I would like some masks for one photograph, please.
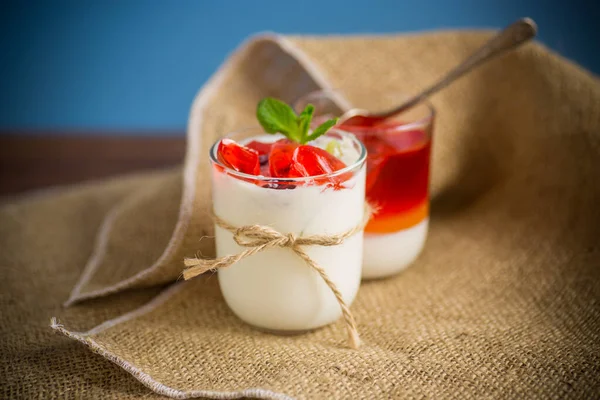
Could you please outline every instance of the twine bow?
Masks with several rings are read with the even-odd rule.
[[[366,204],[363,221],[353,228],[340,234],[297,236],[291,233],[283,234],[267,226],[255,225],[236,227],[230,224],[218,216],[214,215],[216,225],[231,232],[237,245],[248,248],[237,255],[229,255],[215,259],[185,258],[184,263],[186,268],[183,272],[184,279],[188,280],[210,270],[215,270],[228,267],[247,257],[273,247],[289,248],[305,261],[307,265],[317,272],[333,293],[341,308],[346,325],[350,347],[357,349],[360,344],[360,340],[355,320],[336,285],[328,276],[324,269],[320,266],[304,251],[303,246],[331,246],[340,245],[346,239],[363,230],[371,215],[371,208]]]

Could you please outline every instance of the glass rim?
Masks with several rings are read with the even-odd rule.
[[[224,169],[230,175],[242,178],[255,180],[261,182],[280,183],[305,183],[319,179],[335,177],[360,169],[365,164],[367,156],[367,150],[365,146],[354,134],[335,127],[331,128],[326,134],[333,132],[349,137],[353,142],[359,146],[360,152],[358,159],[354,162],[346,167],[331,173],[305,177],[282,178],[276,177],[268,177],[260,175],[253,175],[237,171],[221,163],[216,156],[217,147],[221,140],[237,134],[241,134],[255,131],[267,135],[261,127],[246,127],[222,136],[212,145],[209,151],[209,156],[211,163],[218,165]]]
[[[425,99],[413,108],[424,106],[428,109],[427,115],[410,122],[390,127],[380,127],[376,129],[379,131],[405,131],[433,124],[437,112],[435,108],[429,100]],[[333,97],[339,97],[342,92],[341,88],[330,88],[328,89],[320,89],[309,92],[301,96],[294,101],[294,110],[299,102],[312,96],[322,96],[328,93],[335,95],[326,97],[330,99]],[[351,132],[356,131],[360,132],[373,130],[373,127],[351,126],[345,127],[343,124],[337,128],[341,130],[347,129]],[[308,100],[306,103],[309,104]],[[363,110],[363,109],[356,107],[357,108]]]

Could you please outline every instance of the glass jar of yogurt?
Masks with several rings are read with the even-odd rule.
[[[266,134],[260,129],[249,129],[218,141],[211,148],[213,210],[215,216],[236,227],[258,225],[268,227],[282,234],[298,237],[340,234],[359,226],[364,217],[366,166],[366,148],[352,135],[333,129],[310,144],[324,148],[335,142],[339,158],[347,166],[332,173],[316,176],[288,178],[269,177],[264,168],[267,152],[260,150],[282,139],[281,135]],[[321,276],[290,248],[271,247],[218,270],[219,284],[226,303],[240,319],[260,329],[277,333],[293,333],[314,329],[337,321],[342,314],[339,302]],[[337,288],[348,306],[353,301],[360,285],[363,244],[362,230],[345,239],[341,244],[330,246],[308,245],[302,247],[306,254],[320,266]],[[253,146],[260,155],[260,172],[251,174],[240,172],[225,164],[218,156],[220,142],[231,138],[241,145]],[[247,249],[236,242],[233,232],[216,224],[215,229],[217,258],[238,254]]]
[[[396,274],[414,262],[424,247],[428,231],[429,217],[429,185],[431,144],[435,111],[429,103],[425,102],[378,126],[343,125],[336,128],[355,134],[364,144],[368,150],[367,163],[366,196],[368,201],[377,210],[365,228],[363,278],[379,278]],[[340,115],[342,109],[352,108],[344,101],[340,91],[317,91],[309,94],[298,100],[295,108],[301,108],[309,103],[315,105],[315,113],[322,119]],[[385,106],[402,103],[403,97],[398,97],[386,100]],[[375,106],[369,104],[357,104],[353,106],[369,110]]]

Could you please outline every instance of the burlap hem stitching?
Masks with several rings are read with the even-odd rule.
[[[91,337],[113,327],[136,318],[154,310],[180,291],[186,283],[182,282],[172,286],[143,306],[135,310],[104,322],[86,332],[77,332],[68,330],[53,317],[50,324],[51,328],[69,338],[77,341],[88,347],[91,351],[100,355],[122,368],[148,388],[159,394],[179,399],[187,399],[201,397],[217,399],[236,399],[246,397],[251,397],[278,400],[293,399],[285,394],[259,388],[250,388],[233,391],[223,392],[208,390],[198,390],[184,391],[172,388],[158,381],[133,364],[112,353]]]

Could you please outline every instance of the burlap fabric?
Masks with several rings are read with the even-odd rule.
[[[600,84],[596,78],[536,43],[478,70],[432,99],[439,112],[436,122],[433,157],[431,230],[425,252],[409,270],[391,279],[364,283],[352,308],[364,343],[358,352],[344,347],[343,322],[302,336],[280,337],[254,331],[237,319],[222,301],[215,275],[169,286],[181,273],[183,256],[212,255],[212,241],[198,239],[211,232],[206,154],[208,146],[221,134],[253,123],[255,101],[267,94],[290,100],[317,87],[341,87],[350,102],[367,99],[376,109],[384,97],[369,97],[369,88],[377,86],[388,92],[414,92],[454,65],[488,37],[488,33],[465,32],[383,37],[335,38],[257,38],[243,45],[201,91],[192,108],[188,132],[188,151],[183,172],[173,171],[125,178],[8,202],[0,210],[2,338],[2,397],[138,398],[158,396],[231,398],[245,396],[269,398],[387,398],[420,397],[448,398],[517,397],[587,398],[600,397]],[[100,296],[64,310],[59,304],[70,298],[69,304]],[[53,328],[77,341],[53,334],[48,324],[54,315]]]

